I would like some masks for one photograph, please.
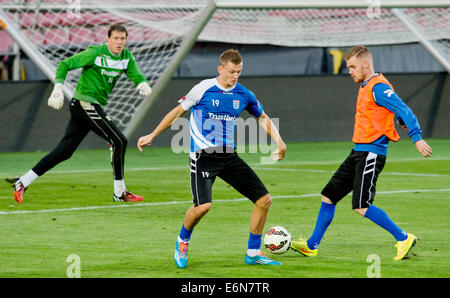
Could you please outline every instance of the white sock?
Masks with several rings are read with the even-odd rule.
[[[29,170],[27,173],[20,177],[20,180],[24,187],[28,187],[35,179],[39,177],[33,170]]]
[[[184,241],[184,240],[180,238],[180,236],[177,237],[177,242],[181,243],[179,242],[189,243],[189,241]]]
[[[248,249],[247,251],[247,255],[251,257],[254,257],[261,254],[260,249]]]
[[[114,180],[114,194],[118,197],[119,197],[124,193],[122,192],[126,191],[126,187],[123,179],[121,180]]]

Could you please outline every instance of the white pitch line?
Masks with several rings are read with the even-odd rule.
[[[50,170],[50,171],[46,173],[46,175],[51,174],[62,174],[85,173],[106,172],[112,172],[112,168],[104,168],[102,169],[90,169],[68,170]],[[188,170],[190,168],[187,166],[175,166],[171,167],[153,167],[131,168],[126,168],[125,171],[148,171],[171,170],[175,170],[184,169]],[[0,173],[0,177],[11,177],[17,175],[17,173]]]
[[[260,164],[250,164],[254,170],[258,170],[288,172],[300,172],[323,173],[334,173],[335,171],[326,170],[306,169],[287,168],[267,167],[261,167]],[[450,175],[446,174],[426,173],[419,173],[397,172],[382,172],[382,175],[408,176],[429,177],[450,177]],[[113,170],[109,169],[100,169],[66,170],[52,170],[45,174],[64,174],[83,173],[106,172],[110,172]],[[128,168],[124,171],[150,171],[173,170],[188,170],[188,166],[175,166],[171,167],[152,167],[132,168]],[[0,177],[10,177],[17,176],[17,173],[0,173]]]
[[[322,173],[335,173],[335,171],[326,170],[306,169],[284,168],[274,168],[258,167],[254,167],[252,168],[258,170],[277,171],[298,172]],[[438,174],[430,173],[432,174],[422,173],[418,173],[398,172],[382,172],[382,175],[387,175],[404,176],[408,176],[429,177],[450,177],[450,175],[444,174]]]
[[[80,207],[70,208],[55,209],[33,210],[11,211],[0,211],[0,215],[19,214],[34,214],[41,213],[62,212],[71,211],[94,210],[101,209],[124,208],[139,207],[154,206],[169,205],[188,204],[192,204],[192,201],[181,201],[159,202],[150,203],[128,204],[119,205],[99,206]],[[419,189],[417,190],[408,190],[386,191],[382,191],[376,192],[379,194],[396,194],[403,193],[426,192],[450,192],[450,189]],[[293,198],[314,197],[320,197],[320,194],[304,194],[300,195],[292,195],[272,196],[273,199]],[[248,198],[236,198],[234,199],[220,199],[212,201],[214,202],[223,202],[227,203],[229,202],[248,201]]]
[[[431,177],[450,177],[450,175],[444,174],[436,174],[430,173],[432,174],[420,173],[415,173],[391,172],[385,172],[384,175],[389,175],[406,176],[414,176]]]

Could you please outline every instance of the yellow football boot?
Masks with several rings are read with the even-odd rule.
[[[407,233],[407,237],[408,238],[403,241],[399,241],[396,243],[394,247],[397,248],[397,255],[392,259],[395,260],[401,260],[405,258],[411,250],[413,246],[417,243],[417,238],[415,235]]]
[[[303,255],[307,257],[313,257],[317,256],[318,250],[319,249],[315,249],[311,250],[307,245],[307,240],[301,237],[298,240],[294,241],[292,241],[291,247],[293,250],[298,252]]]

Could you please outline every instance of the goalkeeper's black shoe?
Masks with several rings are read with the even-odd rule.
[[[17,203],[22,203],[23,199],[23,195],[27,188],[23,185],[19,178],[8,178],[4,179],[14,188],[14,198]]]

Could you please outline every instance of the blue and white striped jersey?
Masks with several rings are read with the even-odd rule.
[[[201,81],[201,82],[193,87],[188,94],[178,101],[185,111],[191,109],[190,122],[190,135],[191,139],[190,152],[195,152],[204,149],[214,147],[228,147],[235,148],[234,138],[234,134],[237,118],[244,109],[257,118],[263,113],[263,106],[256,98],[253,92],[249,90],[239,83],[232,87],[227,89],[220,85],[216,78]]]

